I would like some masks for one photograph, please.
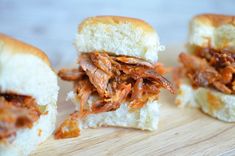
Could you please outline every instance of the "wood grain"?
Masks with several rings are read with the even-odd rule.
[[[235,155],[235,126],[231,123],[225,123],[212,118],[204,114],[199,109],[183,108],[177,108],[173,103],[175,97],[163,91],[160,96],[160,100],[162,104],[160,121],[158,130],[154,132],[143,131],[131,129],[117,128],[105,128],[89,129],[83,130],[81,136],[73,139],[55,140],[52,137],[38,147],[32,154],[33,156],[53,155]],[[71,88],[71,84],[64,82],[60,82],[61,88],[59,99],[59,104],[58,108],[59,112],[58,117],[58,122],[59,124],[68,113],[72,112],[73,108],[71,103],[65,101],[66,92]],[[166,52],[160,54],[161,61],[168,65],[175,65],[176,63],[178,52],[184,48],[177,46],[170,46]]]

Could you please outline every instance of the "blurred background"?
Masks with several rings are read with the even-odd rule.
[[[75,62],[76,56],[76,52],[72,44],[76,33],[78,24],[85,18],[89,16],[102,15],[115,15],[135,17],[143,19],[152,25],[158,32],[161,40],[161,44],[165,45],[166,47],[175,44],[182,44],[186,43],[188,22],[194,15],[202,13],[215,13],[235,15],[235,0],[131,0],[68,0],[64,1],[42,0],[35,1],[31,0],[0,0],[0,31],[34,45],[46,52],[51,60],[54,67],[62,66],[69,63]]]

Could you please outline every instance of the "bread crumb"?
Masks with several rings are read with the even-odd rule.
[[[38,136],[42,136],[42,129],[38,129]]]

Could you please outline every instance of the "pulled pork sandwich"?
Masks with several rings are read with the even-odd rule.
[[[56,117],[56,105],[58,89],[57,82],[57,77],[51,68],[47,56],[40,50],[32,46],[2,34],[0,34],[0,155],[8,156],[23,155],[27,155],[39,144],[45,140],[50,135],[51,135],[55,127]]]
[[[148,24],[141,20],[126,17],[108,16],[98,16],[89,18],[83,21],[79,27],[75,45],[79,56],[78,61],[79,67],[75,69],[61,69],[58,74],[61,79],[73,82],[74,86],[74,90],[67,95],[77,107],[76,111],[70,115],[68,119],[64,121],[56,132],[55,138],[65,138],[74,137],[79,135],[79,130],[83,128],[105,126],[130,127],[145,130],[156,130],[159,118],[159,105],[157,101],[160,92],[160,88],[164,88],[173,93],[174,90],[170,82],[161,75],[164,71],[163,67],[159,64],[156,65],[157,59],[157,51],[160,45],[156,31]]]
[[[190,30],[188,48],[189,53],[181,53],[179,56],[179,60],[182,65],[176,69],[175,78],[179,88],[176,100],[176,104],[182,107],[187,105],[195,107],[200,107],[202,111],[214,117],[224,121],[231,122],[235,122],[235,74],[235,16],[230,16],[207,14],[203,14],[193,18],[190,25]]]

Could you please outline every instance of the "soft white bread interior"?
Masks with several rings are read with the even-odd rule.
[[[46,105],[50,103],[54,103],[57,99],[58,90],[57,79],[56,75],[50,66],[49,61],[46,55],[40,50],[34,47],[2,34],[0,34],[0,92],[8,92],[19,93],[25,95],[30,95],[36,99],[39,105]]]
[[[188,45],[190,49],[190,51],[193,51],[192,47],[197,46],[205,48],[210,47],[216,49],[225,49],[223,48],[235,50],[235,16],[216,15],[214,14],[203,14],[197,16],[193,18],[190,24],[190,27],[188,41]]]
[[[140,109],[134,110],[128,107],[128,102],[121,104],[120,108],[115,111],[101,113],[88,115],[87,117],[80,119],[79,124],[81,129],[86,128],[94,128],[104,126],[124,127],[129,128],[133,128],[152,131],[157,129],[160,114],[159,112],[160,104],[155,100],[151,101],[149,100],[145,105],[145,106]],[[68,95],[68,99],[72,99],[71,100],[79,109],[79,101],[76,94],[77,93],[71,92]],[[88,102],[85,107],[89,109],[91,108],[91,104],[98,99],[94,96],[91,96],[88,101]]]
[[[0,34],[0,93],[15,93],[21,95],[25,95],[32,96],[36,101],[40,108],[44,110],[42,115],[40,117],[34,124],[32,128],[27,128],[17,131],[16,135],[14,139],[0,142],[0,155],[8,156],[21,155],[28,155],[37,145],[41,143],[52,134],[53,130],[54,131],[56,119],[57,109],[56,105],[58,92],[59,88],[57,84],[57,78],[56,73],[51,69],[49,61],[46,55],[40,50],[32,46],[7,36],[3,34]]]
[[[0,142],[0,156],[25,156],[30,154],[36,147],[38,145],[47,139],[53,132],[55,128],[57,111],[56,103],[49,103],[46,107],[47,114],[43,115],[41,115],[38,121],[34,123],[33,127],[30,129],[24,129],[17,131],[16,136],[16,138],[11,142]]]
[[[197,107],[201,108],[202,111],[211,116],[223,121],[230,122],[235,122],[235,96],[222,93],[213,89],[202,87],[200,87],[196,89],[192,88],[191,84],[186,80],[188,79],[183,79],[185,80],[181,82],[176,99],[176,104],[181,107],[189,106],[192,107]]]
[[[181,78],[179,86],[177,90],[177,95],[175,101],[176,105],[180,107],[185,107],[187,106],[192,107],[199,107],[199,105],[195,100],[194,94],[195,90],[191,85],[188,79],[186,78],[182,79]]]
[[[139,57],[150,61],[154,63],[157,61],[158,50],[160,46],[159,38],[156,31],[150,25],[145,22],[141,20],[132,18],[115,16],[98,16],[92,17],[86,19],[80,24],[76,38],[75,44],[77,49],[78,53],[90,52],[94,51],[105,52],[109,52],[118,55],[126,55],[130,56]]]

